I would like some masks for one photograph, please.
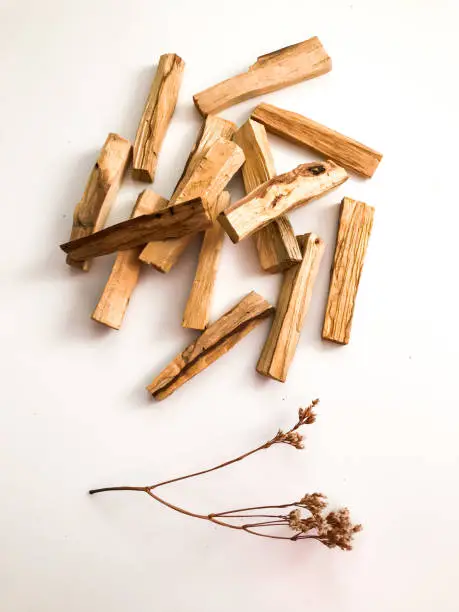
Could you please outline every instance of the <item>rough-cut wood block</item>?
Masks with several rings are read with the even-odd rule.
[[[297,237],[302,251],[303,259],[301,263],[291,268],[285,272],[276,310],[276,314],[268,337],[257,365],[257,371],[261,374],[271,377],[282,382],[286,380],[289,368],[294,356],[298,343],[306,314],[308,310],[314,285],[324,250],[324,242],[316,235],[312,233]]]
[[[230,140],[236,128],[235,124],[218,116],[209,115],[204,121],[193,149],[190,154],[181,177],[170,200],[171,206],[182,198],[184,190],[191,188],[190,184],[196,182],[199,186],[199,175],[196,170],[202,159],[219,138]],[[188,237],[180,240],[157,241],[149,243],[142,251],[140,257],[141,261],[151,265],[161,272],[165,273],[169,272],[178,260],[190,242],[193,237]]]
[[[252,65],[248,71],[217,84],[197,94],[193,97],[195,105],[203,115],[217,112],[242,101],[262,94],[270,92],[325,74],[331,70],[331,61],[318,38],[315,37],[302,42],[259,57],[256,63]]]
[[[164,138],[176,106],[185,64],[181,58],[175,54],[166,54],[161,56],[153,83],[139,125],[134,145],[133,170],[133,177],[143,181],[153,182],[156,170],[158,156]]]
[[[132,293],[137,283],[141,264],[138,258],[141,247],[131,249],[119,252],[116,257],[111,273],[96,307],[92,315],[92,319],[114,329],[120,329]],[[132,213],[132,218],[151,213],[167,207],[169,201],[150,190],[145,190],[138,197]]]
[[[236,243],[257,231],[288,211],[321,196],[346,181],[348,176],[345,170],[331,161],[303,164],[291,171],[273,178],[261,185],[242,199],[234,203],[227,209],[219,215],[218,219],[233,242]]]
[[[235,143],[229,140],[222,138],[218,138],[203,156],[200,161],[196,166],[187,183],[183,188],[179,197],[174,197],[174,205],[194,198],[199,197],[204,201],[212,218],[216,219],[216,204],[218,197],[234,175],[240,168],[244,162],[244,155],[242,149]]]
[[[335,161],[346,168],[366,177],[372,177],[382,158],[381,154],[360,143],[299,114],[292,112],[267,104],[260,104],[253,112],[251,117],[265,126],[267,130],[288,140],[307,147]]]
[[[322,334],[323,338],[340,344],[348,344],[350,335],[356,297],[367,247],[372,227],[374,215],[374,208],[362,202],[358,202],[349,198],[343,198],[341,205],[339,226],[331,275],[330,287]]]
[[[214,222],[213,227],[205,231],[195,276],[188,300],[185,308],[182,325],[182,327],[203,330],[207,327],[209,321],[211,305],[215,281],[219,263],[221,250],[225,234],[223,228],[218,222]],[[217,200],[217,210],[220,211],[228,207],[230,200],[230,194],[226,191],[221,193]]]
[[[74,212],[72,229],[70,237],[71,241],[87,236],[102,229],[117,193],[131,155],[131,145],[129,141],[111,132],[107,138],[91,173],[81,200],[77,205]],[[67,257],[67,264],[88,271],[91,264],[91,260],[79,261]]]
[[[261,296],[255,292],[251,292],[229,311],[215,322],[205,331],[187,348],[174,359],[153,381],[147,388],[156,400],[164,399],[190,379],[203,370],[227,352],[265,318],[273,312],[273,307]]]
[[[245,162],[242,168],[243,179],[246,193],[250,193],[261,184],[276,176],[274,163],[265,128],[256,121],[249,120],[234,134],[234,139],[244,152]],[[254,238],[260,263],[263,270],[273,273],[283,270],[301,261],[301,253],[291,224],[287,217],[283,216],[275,220],[255,234]]]
[[[146,244],[151,239],[162,239],[175,238],[205,230],[212,225],[212,219],[206,207],[200,198],[192,200],[167,208],[155,213],[134,218],[114,225],[86,237],[63,244],[61,248],[65,253],[70,253],[74,260],[83,260],[89,257],[96,257]]]

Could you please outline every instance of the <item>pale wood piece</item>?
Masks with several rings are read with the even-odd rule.
[[[258,58],[256,63],[251,66],[248,71],[221,82],[197,94],[193,98],[196,106],[202,115],[218,112],[228,107],[253,97],[280,89],[324,74],[330,71],[332,66],[330,59],[317,36],[307,40],[264,55]]]
[[[298,344],[305,317],[309,308],[313,287],[315,282],[325,246],[323,242],[317,235],[311,233],[298,237],[303,257],[302,262],[288,270],[284,273],[283,281],[277,304],[275,317],[269,334],[257,365],[257,371],[261,374],[285,383],[285,381]]]
[[[205,231],[195,276],[183,316],[182,327],[200,330],[206,329],[210,316],[210,312],[215,281],[219,263],[225,233],[222,227],[218,222],[214,222],[213,227]],[[230,200],[230,194],[224,190],[217,199],[217,210],[221,211],[228,207]]]
[[[93,320],[114,329],[120,329],[130,298],[138,280],[141,264],[138,258],[141,246],[118,252],[111,273],[96,307],[92,315]],[[145,190],[138,197],[131,216],[133,218],[143,215],[152,213],[167,207],[169,201],[150,190]]]
[[[202,157],[178,197],[173,197],[174,205],[200,196],[207,207],[209,213],[214,221],[217,217],[216,204],[219,196],[230,180],[241,167],[244,162],[244,153],[238,145],[230,140],[219,137]]]
[[[374,208],[366,204],[345,197],[341,204],[339,226],[332,269],[329,293],[322,334],[322,338],[341,344],[348,344],[349,342],[355,303],[366,251],[374,219]]]
[[[305,204],[321,196],[345,182],[349,176],[345,170],[331,161],[303,164],[289,172],[277,176],[262,184],[244,198],[234,203],[227,209],[219,215],[218,219],[233,242],[236,243],[257,231],[288,211]]]
[[[199,182],[199,177],[196,173],[196,168],[214,143],[220,138],[231,139],[237,127],[234,123],[217,116],[209,115],[204,121],[194,146],[189,156],[183,172],[173,193],[170,204],[175,204],[182,195],[184,190],[188,188],[189,183],[195,180]],[[178,260],[190,242],[193,237],[186,237],[180,240],[157,241],[149,243],[142,251],[140,257],[141,261],[151,265],[161,272],[165,273],[169,272]]]
[[[234,135],[234,139],[244,152],[245,162],[242,167],[243,179],[246,193],[248,194],[260,185],[276,175],[273,158],[264,126],[257,122],[249,119]],[[291,224],[287,217],[283,215],[253,235],[261,267],[268,272],[275,273],[283,270],[301,261],[301,253]]]
[[[134,218],[114,225],[81,239],[72,241],[61,245],[61,250],[71,254],[72,258],[79,260],[100,256],[146,244],[149,240],[158,238],[163,239],[180,237],[189,234],[197,233],[211,227],[213,221],[200,197],[172,207],[168,207],[155,213]]]
[[[303,145],[335,161],[346,168],[368,178],[373,176],[383,156],[379,153],[360,143],[299,114],[279,108],[269,104],[261,104],[256,107],[251,116],[255,120],[263,124],[269,132],[273,133],[297,144]]]
[[[156,170],[158,156],[167,130],[176,106],[185,63],[177,54],[165,54],[160,57],[158,66],[138,128],[134,145],[133,168],[133,178],[148,182],[153,182]]]
[[[156,400],[164,399],[189,380],[231,349],[238,342],[259,324],[261,320],[271,315],[274,309],[262,296],[252,291],[234,307],[216,321],[205,331],[188,347],[173,360],[153,381],[147,388]]]
[[[132,147],[129,141],[114,133],[110,133],[107,138],[101,150],[98,158],[91,172],[82,198],[75,208],[70,240],[75,240],[89,235],[100,230],[103,226],[120,187],[121,181],[130,159]],[[91,265],[91,260],[77,261],[68,256],[66,260],[68,265],[88,271]]]

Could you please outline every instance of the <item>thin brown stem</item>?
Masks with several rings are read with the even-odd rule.
[[[216,514],[212,514],[209,516],[216,517],[222,517],[227,519],[238,518],[270,518],[285,519],[286,517],[285,515],[281,515],[259,514],[230,514],[222,515]]]
[[[150,486],[149,488],[150,490],[169,484],[177,482],[194,477],[209,473],[219,469],[223,468],[240,461],[253,454],[261,450],[269,448],[273,444],[272,439],[264,444],[238,457],[220,464],[216,466],[187,475],[167,480]]]
[[[277,526],[281,526],[288,525],[288,523],[285,519],[281,521],[270,521],[255,523],[250,523],[243,525],[244,528],[247,527],[251,528],[256,527]]]
[[[277,535],[259,533],[248,528],[244,528],[244,532],[245,530],[246,532],[257,536],[269,538],[273,539],[288,540],[292,541],[292,537],[288,536],[275,536]]]
[[[253,507],[241,508],[220,513],[212,514],[212,516],[225,516],[230,514],[248,511],[254,510],[258,510],[276,508],[286,508],[296,506],[297,502],[284,504],[276,505],[269,505]]]
[[[95,489],[89,491],[89,494],[93,494],[110,491],[135,491],[148,492],[148,487],[123,486],[117,486],[115,487],[107,487]]]
[[[156,495],[155,495],[148,487],[145,492],[158,502],[182,514],[196,518],[208,520],[208,516],[192,512],[168,502]]]

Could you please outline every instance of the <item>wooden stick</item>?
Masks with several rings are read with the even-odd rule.
[[[258,95],[270,92],[325,74],[331,70],[331,61],[317,36],[300,43],[269,53],[258,58],[257,62],[250,67],[248,71],[219,83],[197,94],[193,97],[195,105],[203,115],[218,112],[228,107]]]
[[[269,104],[261,104],[252,112],[252,118],[265,126],[267,130],[288,140],[307,147],[335,161],[346,168],[366,177],[372,177],[382,158],[381,154],[360,143],[326,127],[299,114],[281,109]]]
[[[367,247],[373,223],[374,213],[374,208],[363,203],[345,197],[341,204],[339,226],[331,275],[330,287],[322,334],[323,338],[340,344],[349,344],[350,335],[356,297]]]
[[[188,188],[189,183],[199,180],[196,169],[213,144],[220,138],[231,139],[236,128],[235,124],[220,117],[209,115],[203,123],[195,144],[190,154],[181,177],[170,200],[170,204],[175,204],[182,196],[184,190]],[[178,260],[192,239],[192,237],[176,240],[150,242],[143,250],[140,256],[141,261],[151,265],[161,272],[165,273],[169,272]]]
[[[84,238],[61,245],[61,249],[77,260],[82,260],[91,257],[96,257],[146,244],[151,239],[159,239],[175,238],[205,230],[212,225],[212,220],[205,206],[200,198],[192,200],[167,208],[155,213],[134,218],[114,225]]]
[[[110,132],[89,177],[84,193],[74,212],[70,240],[75,240],[90,235],[103,227],[113,202],[118,192],[120,184],[130,158],[132,148],[130,142],[116,134]],[[87,272],[90,268],[91,260],[79,261],[67,257],[67,264]]]
[[[273,159],[265,128],[259,123],[250,119],[234,134],[234,139],[244,152],[245,160],[242,170],[244,185],[247,194],[276,175]],[[273,273],[281,271],[301,261],[301,253],[291,224],[286,216],[281,216],[253,235],[260,263],[263,270]]]
[[[259,324],[261,320],[271,315],[274,309],[264,298],[255,292],[251,292],[234,307],[215,322],[169,364],[153,381],[147,388],[156,400],[164,399],[190,379],[203,370],[227,352],[238,342]]]
[[[213,227],[205,231],[196,273],[187,303],[185,309],[182,323],[182,327],[200,330],[204,330],[208,325],[215,281],[220,258],[221,250],[225,233],[222,227],[218,222],[214,222]],[[228,207],[230,200],[230,194],[224,190],[217,199],[217,209],[220,211]]]
[[[130,298],[138,280],[141,264],[138,258],[141,247],[135,248],[119,252],[116,257],[111,273],[96,307],[92,315],[93,320],[114,329],[120,329]],[[169,201],[150,190],[145,190],[138,197],[132,213],[131,218],[155,212],[167,206]]]
[[[133,172],[133,177],[141,181],[153,182],[156,170],[157,160],[163,140],[175,109],[177,101],[185,64],[183,60],[176,54],[166,54],[161,56],[156,73],[139,125],[134,145]]]
[[[324,242],[316,235],[311,233],[298,237],[303,256],[303,261],[285,272],[276,310],[276,314],[268,337],[257,365],[257,371],[261,374],[271,377],[282,382],[286,380],[289,368],[294,356],[298,343],[306,314],[308,310],[314,285],[324,250]]]
[[[179,197],[174,197],[175,204],[195,198],[200,197],[207,206],[209,213],[214,221],[217,217],[216,208],[216,204],[218,197],[234,175],[240,168],[244,162],[244,155],[242,149],[235,143],[229,140],[222,138],[218,138],[211,146],[196,166],[187,183],[183,188]]]
[[[323,195],[347,180],[348,176],[345,170],[331,161],[303,164],[291,171],[273,178],[258,187],[244,198],[233,204],[218,217],[231,240],[236,243],[257,231],[278,217],[295,208]]]

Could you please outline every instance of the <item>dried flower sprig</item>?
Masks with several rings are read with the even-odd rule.
[[[215,524],[233,529],[237,529],[261,537],[294,541],[305,539],[317,540],[329,548],[339,547],[344,550],[351,550],[353,535],[362,529],[361,525],[352,525],[348,508],[342,508],[336,511],[325,512],[327,507],[326,497],[320,493],[306,494],[300,500],[291,503],[241,508],[218,513],[200,514],[175,505],[158,496],[155,491],[160,487],[212,472],[240,461],[257,452],[267,449],[276,444],[287,444],[297,449],[304,449],[304,438],[298,430],[303,426],[313,424],[316,418],[314,410],[319,400],[314,400],[306,409],[300,408],[297,423],[286,432],[279,430],[275,436],[263,444],[240,456],[208,469],[147,486],[127,486],[107,487],[88,491],[92,494],[109,491],[119,491],[124,490],[144,492],[158,502],[182,514],[209,521]],[[294,534],[282,535],[271,532],[283,527],[289,529]],[[304,511],[308,512],[309,516],[302,516]]]

